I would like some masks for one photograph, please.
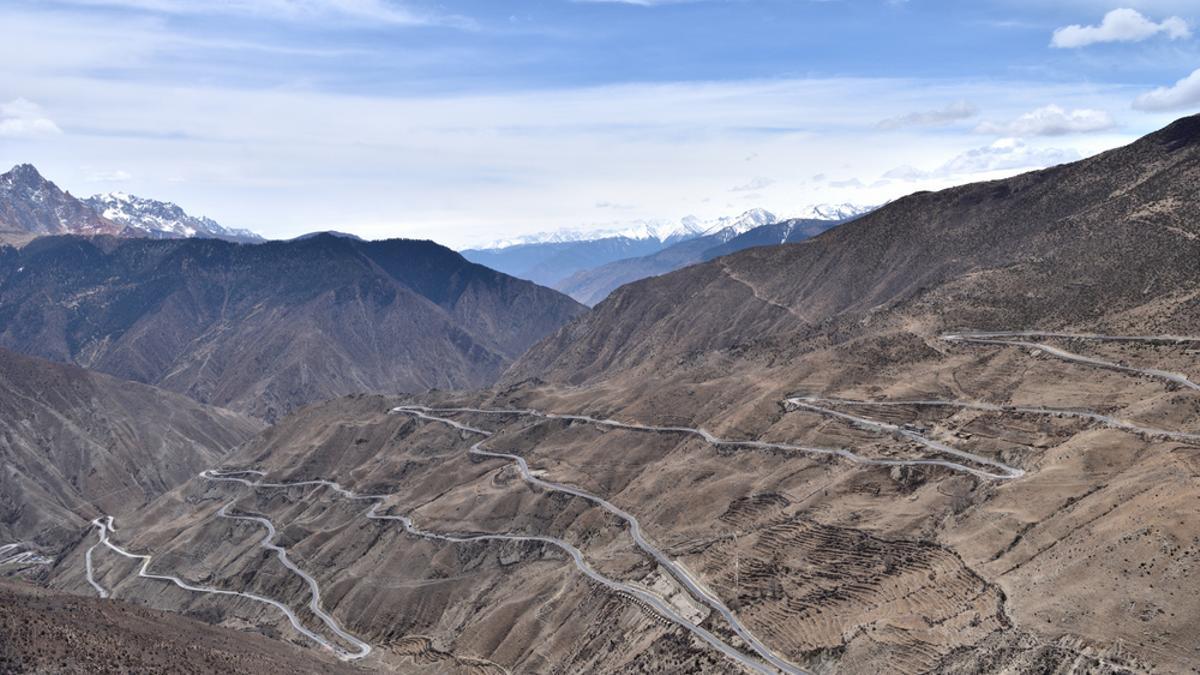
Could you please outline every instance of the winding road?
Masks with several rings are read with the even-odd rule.
[[[1038,406],[1026,406],[930,399],[857,400],[851,399],[807,397],[798,398],[810,404],[819,404],[850,407],[940,407],[1012,414],[1025,414],[1082,419],[1095,422],[1104,426],[1129,432],[1152,439],[1162,438],[1187,442],[1200,442],[1200,433],[1182,432],[1144,426],[1108,415],[1087,410]]]
[[[254,488],[285,489],[295,487],[315,486],[326,487],[350,500],[369,500],[375,502],[364,516],[372,520],[397,522],[410,534],[427,539],[455,543],[466,543],[486,541],[511,542],[533,542],[554,546],[564,551],[584,575],[608,589],[634,598],[671,622],[690,632],[709,645],[752,671],[768,675],[780,672],[802,675],[806,672],[780,660],[781,665],[764,663],[749,657],[706,629],[690,622],[656,595],[639,587],[606,577],[590,566],[579,549],[564,540],[554,537],[530,535],[441,533],[420,529],[409,516],[383,514],[379,512],[389,495],[359,495],[332,481],[316,480],[281,483],[261,480],[253,481],[238,476],[245,475],[264,476],[262,472],[250,470],[220,471],[210,470],[200,473],[207,480],[235,482]],[[473,446],[472,452],[499,457],[512,457],[486,451]],[[458,423],[451,425],[466,430],[473,430]]]
[[[972,332],[943,334],[940,339],[952,342],[1021,347],[1040,350],[1049,355],[1067,361],[1115,371],[1141,375],[1162,380],[1200,392],[1200,384],[1195,383],[1184,374],[1149,368],[1138,368],[1072,352],[1041,342],[1031,341],[1023,338],[1042,338],[1088,340],[1107,342],[1138,342],[1162,345],[1173,345],[1189,343],[1200,343],[1200,338],[1179,336],[1112,336],[1096,334],[1080,334],[1021,331],[1015,332]]]
[[[701,428],[643,425],[581,415],[549,413],[533,410],[510,409],[446,408],[430,408],[423,406],[398,406],[393,412],[440,414],[471,413],[490,415],[506,415],[525,416],[557,420],[580,421],[613,428],[647,432],[681,433],[699,436],[712,445],[723,447],[744,447],[840,457],[853,463],[877,466],[937,466],[991,480],[1009,480],[1025,475],[1021,470],[968,453],[963,452],[928,439],[920,443],[938,451],[1000,469],[1000,473],[985,470],[950,461],[924,458],[920,459],[891,459],[866,457],[844,448],[824,448],[785,443],[720,438]],[[438,420],[470,432],[479,431],[450,420],[426,415],[427,419]]]
[[[152,561],[152,556],[131,553],[112,542],[110,535],[116,529],[111,516],[101,516],[92,521],[92,525],[98,529],[99,542],[87,550],[85,555],[87,580],[98,592],[101,598],[111,597],[111,592],[104,588],[96,578],[93,565],[93,550],[99,545],[103,545],[125,558],[142,561],[137,574],[142,578],[169,582],[182,589],[192,592],[241,597],[272,606],[282,612],[296,631],[330,651],[340,660],[349,661],[363,658],[371,651],[370,646],[352,637],[347,639],[359,647],[354,651],[346,650],[304,626],[294,611],[282,602],[260,595],[191,584],[175,576],[149,573],[148,569]],[[265,547],[274,533],[274,528],[270,527],[270,537],[262,542]],[[224,513],[227,506],[222,508],[222,516],[230,518],[242,518]],[[314,597],[314,602],[319,602],[319,597]],[[312,578],[300,573],[307,580]],[[256,518],[244,517],[250,520],[259,520]],[[298,572],[296,568],[288,566]]]
[[[342,629],[335,619],[322,609],[319,585],[315,579],[291,561],[285,549],[273,543],[277,533],[272,521],[260,516],[229,514],[230,503],[223,506],[218,513],[219,517],[257,523],[266,528],[267,532],[260,542],[261,547],[273,551],[280,563],[303,579],[309,588],[310,592],[309,608],[331,631],[343,640],[355,646],[355,651],[344,653],[344,660],[355,660],[364,658],[371,653],[372,649],[370,645]]]
[[[495,452],[483,449],[481,441],[471,446],[469,453],[484,457],[506,459],[516,463],[523,479],[530,484],[582,498],[595,504],[627,523],[636,545],[655,560],[696,598],[721,615],[739,637],[764,660],[785,673],[802,673],[803,671],[774,653],[747,629],[714,593],[706,588],[686,568],[667,556],[645,538],[638,520],[632,515],[600,497],[571,486],[546,481],[533,475],[524,459],[516,455]],[[434,414],[447,411],[423,406],[400,406],[392,409],[393,413],[409,414],[430,421],[446,424],[458,430],[488,438],[493,432],[469,426],[448,418],[439,417]],[[587,421],[622,428],[643,430],[652,429],[608,420],[599,421],[585,416],[555,415],[548,413],[529,413],[534,416],[550,419],[567,419]],[[722,442],[710,434],[698,430],[656,426],[655,431],[688,431],[700,434],[712,442]],[[499,411],[491,414],[514,414],[513,411]]]
[[[537,478],[521,456],[487,450],[483,445],[494,433],[440,415],[455,414],[508,415],[581,422],[625,430],[696,435],[713,446],[744,447],[833,456],[859,464],[882,466],[938,466],[990,480],[1014,480],[1026,474],[1022,469],[948,445],[911,428],[848,413],[830,406],[927,406],[1006,413],[1022,413],[1083,419],[1149,437],[1198,442],[1200,434],[1146,427],[1094,411],[931,399],[876,401],[796,396],[785,399],[786,405],[847,421],[861,428],[905,438],[940,454],[962,460],[868,458],[842,448],[824,448],[785,443],[720,438],[701,428],[643,425],[587,416],[515,409],[444,408],[410,405],[394,407],[391,412],[451,426],[459,431],[483,437],[467,450],[474,456],[511,461],[527,484],[585,499],[625,522],[636,545],[652,558],[695,598],[720,615],[758,658],[753,658],[706,629],[692,623],[659,596],[643,588],[601,575],[586,560],[582,552],[567,541],[550,536],[432,532],[418,527],[409,516],[380,513],[390,495],[360,495],[330,480],[310,480],[285,483],[265,481],[266,474],[257,470],[205,471],[199,475],[207,480],[236,482],[255,489],[315,487],[328,489],[347,499],[373,502],[364,515],[370,520],[398,522],[412,536],[458,544],[485,541],[535,543],[553,546],[565,552],[584,576],[609,590],[629,596],[755,673],[801,675],[806,672],[779,656],[755,637],[723,602],[684,566],[669,557],[646,538],[636,517],[603,498],[572,486]],[[295,630],[347,662],[370,655],[372,646],[343,630],[334,618],[322,609],[319,585],[315,579],[292,562],[284,548],[274,543],[278,531],[270,520],[261,516],[229,513],[232,502],[220,508],[219,517],[256,523],[267,530],[258,545],[273,552],[280,563],[303,579],[310,591],[309,609],[337,637],[355,647],[348,650],[303,625],[296,613],[282,602],[259,595],[190,584],[175,576],[149,573],[152,556],[130,553],[110,540],[115,528],[111,515],[92,520],[99,539],[85,553],[87,581],[104,599],[112,595],[96,578],[93,559],[95,549],[103,545],[125,558],[141,561],[138,577],[169,582],[186,591],[241,597],[273,606],[284,614]],[[1200,386],[1183,374],[1151,368],[1138,368],[1075,353],[1036,340],[1065,339],[1173,345],[1200,342],[1200,338],[1177,336],[1117,336],[1029,331],[948,333],[940,337],[948,342],[1032,348],[1066,361],[1150,377],[1200,392]],[[49,561],[15,543],[0,546],[0,564],[42,564]]]
[[[30,545],[22,542],[0,545],[0,566],[10,565],[19,566],[44,565],[52,564],[53,560],[39,553]]]

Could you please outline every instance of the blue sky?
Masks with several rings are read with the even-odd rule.
[[[0,163],[32,162],[75,195],[114,190],[176,201],[190,211],[277,237],[330,227],[371,236],[429,237],[455,246],[558,228],[616,227],[640,219],[723,216],[762,206],[783,215],[820,202],[876,203],[912,192],[1008,174],[1099,153],[1200,108],[1200,6],[1177,0],[973,0],[681,0],[601,1],[539,0],[209,0],[1,0]]]

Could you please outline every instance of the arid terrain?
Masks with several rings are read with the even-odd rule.
[[[961,673],[1190,672],[1200,660],[1193,617],[1200,609],[1186,582],[1200,571],[1200,535],[1192,521],[1200,484],[1200,328],[1196,329],[1197,190],[1200,120],[1190,117],[1136,144],[1083,162],[1002,181],[910,197],[802,244],[755,249],[628,286],[532,349],[492,389],[403,396],[356,395],[302,408],[134,512],[100,514],[60,556],[19,573],[57,590],[189,614],[226,628],[251,630],[364,670],[468,672],[828,672]]]

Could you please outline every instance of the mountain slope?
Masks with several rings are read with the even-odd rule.
[[[531,433],[496,415],[478,420],[493,432],[538,440],[507,446],[551,477],[601,489],[630,512],[658,517],[645,531],[666,541],[780,653],[813,670],[981,673],[1020,671],[1183,672],[1194,664],[1196,598],[1178,593],[1175,579],[1200,573],[1193,545],[1200,533],[1190,505],[1200,498],[1196,453],[1200,429],[1200,265],[1200,117],[1189,117],[1128,146],[1079,162],[1007,179],[910,196],[803,243],[755,248],[620,288],[587,315],[531,349],[475,407],[545,410],[675,428],[691,427],[748,444],[715,446],[699,442],[642,454],[613,452],[611,430],[589,440],[569,428]],[[1001,332],[983,341],[952,338],[974,330]],[[1140,608],[1136,621],[1121,620],[1131,608]]]
[[[105,673],[117,663],[124,672],[228,673],[251,674],[272,671],[319,673],[353,673],[359,671],[331,659],[307,654],[264,636],[210,626],[196,619],[148,609],[118,601],[107,601],[49,592],[26,584],[0,582],[0,632],[6,639],[0,642],[0,670],[7,672]]]
[[[1132,145],[1090,159],[998,181],[912,195],[801,244],[754,249],[622,288],[588,316],[535,347],[511,369],[512,379],[535,376],[574,381],[612,375],[625,369],[663,367],[683,353],[727,349],[741,342],[812,329],[838,321],[846,326],[881,310],[920,303],[922,313],[937,310],[941,327],[1036,325],[1047,327],[1094,320],[1143,303],[1148,298],[1185,293],[1200,271],[1189,262],[1198,250],[1197,225],[1187,214],[1200,200],[1198,173],[1200,118],[1187,118]],[[697,325],[702,310],[710,320]],[[654,363],[645,362],[652,344]],[[1132,255],[1140,264],[1128,266]]]
[[[427,241],[364,242],[323,235],[299,241],[246,246],[205,239],[180,240],[44,238],[20,250],[0,249],[0,346],[79,365],[187,394],[197,400],[247,412],[268,420],[313,401],[359,391],[421,391],[431,387],[452,388],[487,385],[525,348],[584,310],[563,295],[470,263],[449,250]]]
[[[209,218],[191,216],[176,204],[143,198],[119,192],[95,195],[85,200],[85,204],[103,218],[127,227],[131,236],[135,234],[152,238],[205,237],[245,243],[260,243],[264,239],[251,231],[225,228]]]
[[[797,243],[818,235],[844,222],[848,219],[791,219],[756,228],[706,250],[702,253],[702,260],[706,261],[750,248],[761,246],[771,246],[789,243]]]
[[[186,397],[71,366],[28,357],[0,348],[0,460],[5,470],[0,475],[0,543],[33,539],[52,545],[71,537],[92,518],[101,513],[126,514],[194,476],[199,471],[219,463],[226,453],[261,429],[261,423],[229,411],[197,404]]]

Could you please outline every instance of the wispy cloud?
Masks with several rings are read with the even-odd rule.
[[[124,170],[118,169],[113,170],[98,170],[89,172],[85,179],[89,182],[98,183],[127,182],[133,178],[132,174]]]
[[[1041,136],[1053,136],[1104,131],[1114,127],[1115,123],[1110,114],[1102,110],[1086,109],[1067,110],[1057,105],[1049,105],[1021,115],[1015,119],[1005,123],[983,122],[975,128],[978,133],[1018,137]]]
[[[1041,168],[1066,163],[1080,159],[1080,153],[1071,149],[1047,148],[1034,148],[1021,139],[1000,139],[986,147],[973,149],[959,155],[931,170],[923,170],[907,165],[895,168],[885,173],[883,178],[906,181],[915,181],[1030,168]]]
[[[1117,42],[1139,42],[1163,33],[1171,40],[1191,38],[1191,31],[1186,21],[1178,16],[1168,17],[1158,24],[1134,9],[1122,8],[1108,12],[1099,25],[1070,25],[1055,30],[1050,45],[1056,48],[1078,48],[1098,43]]]
[[[455,15],[442,15],[416,11],[404,5],[386,0],[209,0],[201,3],[190,0],[66,0],[65,4],[83,7],[100,7],[117,8],[162,14],[191,15],[219,15],[224,14],[292,21],[319,21],[331,19],[345,19],[393,25],[452,25],[462,27],[473,27],[475,23],[466,18]]]
[[[958,101],[941,108],[930,110],[914,112],[882,120],[876,124],[877,128],[888,130],[921,127],[930,127],[943,126],[974,117],[980,112],[975,105],[967,101]]]
[[[6,103],[0,103],[0,137],[15,138],[31,138],[55,136],[63,133],[56,123],[47,116],[40,106],[24,98],[18,98]]]
[[[756,192],[775,184],[776,180],[766,177],[759,176],[753,178],[747,182],[736,186],[730,189],[731,192]]]

